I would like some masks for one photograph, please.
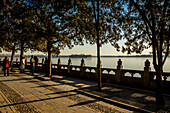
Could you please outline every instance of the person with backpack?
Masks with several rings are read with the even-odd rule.
[[[34,57],[35,56],[31,55],[30,63],[31,65],[31,69],[32,77],[34,74],[35,66],[35,62]]]
[[[6,69],[7,71],[7,76],[9,76],[9,68],[10,64],[9,66],[9,61],[6,56],[5,59],[3,61],[3,66],[4,76],[6,76]]]

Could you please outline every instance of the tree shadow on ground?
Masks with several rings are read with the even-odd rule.
[[[51,93],[49,94],[45,94],[48,95],[59,94],[66,93],[77,92],[74,90],[70,90],[68,91],[64,91]]]
[[[168,105],[163,107],[161,106],[157,106],[156,104],[155,97],[154,93],[146,92],[144,90],[140,90],[136,89],[137,90],[130,88],[123,88],[116,85],[106,85],[104,84],[102,88],[102,91],[98,91],[98,87],[94,86],[95,87],[90,87],[82,89],[82,91],[88,92],[88,93],[99,96],[102,100],[110,103],[114,103],[114,101],[119,102],[121,102],[130,105],[140,108],[148,110],[153,112],[157,112],[161,110],[164,111],[170,110],[170,106]],[[110,99],[109,102],[107,99]],[[107,98],[106,99],[102,99],[105,98]]]
[[[67,95],[56,97],[48,98],[37,100],[30,101],[26,101],[18,103],[16,103],[5,105],[0,106],[0,108],[7,107],[8,106],[12,106],[21,104],[25,104],[37,102],[48,100],[50,100],[60,98],[72,96],[75,96],[77,94],[69,94],[71,95]]]
[[[30,87],[32,88],[45,87],[58,86],[62,84],[54,84],[52,85],[43,85],[34,87]]]
[[[87,100],[89,101],[82,102],[72,105],[68,106],[70,107],[79,106],[88,104],[100,101],[98,100]]]
[[[19,78],[17,79],[5,80],[1,80],[0,82],[4,82],[13,81],[26,80],[32,80],[32,78]],[[6,77],[11,77],[9,76],[3,76]]]

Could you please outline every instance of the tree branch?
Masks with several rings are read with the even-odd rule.
[[[94,0],[90,0],[92,1],[93,9],[94,16],[95,20],[95,22],[97,22],[96,13],[95,9],[97,9],[95,7]]]
[[[167,38],[167,47],[164,59],[162,63],[163,66],[169,54],[170,41],[170,31]],[[170,30],[170,25],[169,28]]]
[[[146,28],[149,34],[149,31],[148,26],[149,26],[151,30],[152,28],[152,27],[149,21],[146,17],[145,15],[139,7],[137,3],[136,4],[134,0],[130,0],[134,5],[137,9],[141,15],[145,23],[146,27]],[[150,35],[149,37],[151,38]]]

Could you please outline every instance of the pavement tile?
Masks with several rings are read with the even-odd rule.
[[[11,104],[2,92],[0,90],[0,111],[1,113],[5,113],[10,112],[8,113],[17,112],[13,106],[9,106],[7,105]]]

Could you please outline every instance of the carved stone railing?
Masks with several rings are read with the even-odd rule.
[[[147,87],[156,87],[156,79],[155,81],[156,76],[156,72],[151,71],[150,64],[149,60],[146,60],[144,70],[137,70],[123,69],[122,62],[120,58],[119,61],[117,63],[117,67],[116,69],[110,68],[101,68],[102,77],[102,81],[107,82],[129,84],[133,85],[137,85]],[[97,69],[96,67],[86,66],[85,65],[84,59],[81,60],[81,62],[80,66],[74,65],[72,65],[71,59],[68,60],[68,64],[66,65],[62,65],[60,59],[58,59],[58,63],[56,64],[52,64],[52,73],[55,74],[61,74],[70,76],[74,76],[84,78],[96,80],[98,76],[97,75]],[[45,70],[44,70],[44,66],[46,66],[46,64],[44,64],[44,61],[41,61],[43,62],[38,64],[38,69],[41,71],[47,71]],[[165,72],[164,71],[162,80],[165,82],[163,83],[167,82],[167,77],[170,77],[170,73]],[[18,66],[19,64],[18,58],[14,63],[14,66]],[[30,63],[28,61],[27,68],[29,68]],[[2,61],[0,58],[0,62],[2,63]]]
[[[164,82],[167,81],[167,78],[170,77],[170,73],[166,72],[164,72],[162,78],[162,79]],[[156,80],[156,72],[150,71],[152,72],[149,72],[150,79],[152,80]]]
[[[122,73],[124,77],[129,77],[134,78],[134,77],[138,78],[142,78],[144,73],[144,71],[138,70],[134,70],[124,69],[123,68]]]
[[[108,68],[101,68],[102,75],[103,74],[108,74],[115,75],[116,71],[116,69]]]

